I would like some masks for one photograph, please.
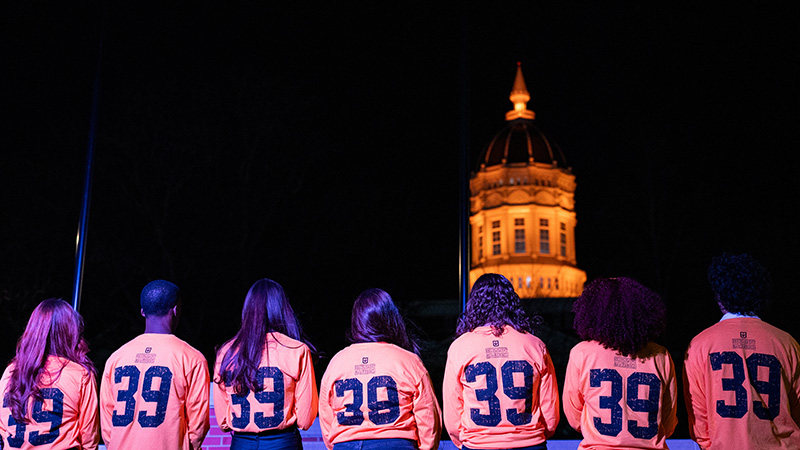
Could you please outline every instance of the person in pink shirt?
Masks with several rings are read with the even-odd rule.
[[[445,425],[453,443],[461,449],[546,449],[546,439],[553,435],[559,420],[559,401],[557,381],[552,361],[544,343],[533,334],[534,319],[527,316],[511,283],[501,274],[483,274],[473,285],[465,310],[459,319],[456,332],[458,336],[448,350],[443,386],[444,416]]]
[[[717,302],[723,315],[720,321],[698,334],[691,342],[685,354],[684,369],[684,393],[688,416],[690,436],[705,450],[731,449],[800,449],[800,346],[791,335],[761,320],[757,315],[768,300],[771,286],[770,276],[765,267],[748,254],[735,255],[724,254],[713,259],[708,270],[708,279]]]
[[[332,358],[321,381],[319,410],[320,424],[324,442],[329,450],[434,450],[438,448],[442,426],[440,409],[429,374],[418,355],[419,347],[408,335],[404,320],[388,293],[379,289],[368,289],[360,294],[353,305],[349,338],[352,344],[339,352]]]
[[[179,286],[165,280],[154,280],[143,288],[140,295],[140,313],[145,319],[145,329],[143,333],[129,341],[110,355],[106,361],[100,384],[99,401],[102,437],[107,450],[199,450],[209,428],[209,392],[210,380],[207,362],[203,354],[173,334],[180,317],[183,303]]]
[[[17,345],[16,354],[0,379],[0,394],[3,398],[0,410],[0,448],[31,449],[53,450],[68,449],[97,449],[100,438],[96,379],[94,366],[87,356],[88,346],[83,337],[83,319],[67,302],[60,299],[48,299],[41,302],[34,310],[24,332]]]
[[[677,385],[673,362],[669,353],[665,348],[653,342],[665,328],[666,309],[659,295],[634,280],[624,278],[600,278],[588,284],[573,305],[575,330],[583,340],[571,350],[565,378],[562,400],[565,416],[572,427],[584,435],[578,449],[667,449],[666,438],[672,434],[676,425]]]
[[[317,414],[318,397],[313,364],[317,351],[305,338],[300,325],[282,287],[273,280],[261,279],[252,285],[245,299],[240,330],[218,350],[216,359],[213,392],[217,422],[223,431],[233,431],[231,450],[268,449],[302,449],[302,443],[298,428],[305,430],[311,426]]]

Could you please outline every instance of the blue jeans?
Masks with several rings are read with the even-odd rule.
[[[491,449],[494,450],[546,450],[547,448],[546,442],[543,442],[543,443],[531,446],[520,447],[516,447],[505,449]],[[473,450],[466,446],[462,446],[462,450]]]
[[[230,450],[302,450],[302,441],[299,431],[296,426],[281,430],[269,430],[265,432],[257,433],[234,432],[231,443]]]
[[[419,450],[416,441],[405,439],[391,438],[389,439],[373,439],[348,441],[334,444],[333,450]]]

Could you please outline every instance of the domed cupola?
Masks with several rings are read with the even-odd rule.
[[[574,206],[575,178],[568,167],[561,149],[534,124],[535,113],[526,107],[530,97],[518,62],[514,85],[510,97],[515,109],[506,113],[507,124],[486,146],[477,172],[473,173],[470,182],[472,252],[470,274],[471,284],[483,273],[500,273],[510,279],[521,297],[574,297],[580,294],[586,278],[586,273],[577,267],[574,236],[576,217]]]
[[[527,103],[530,99],[523,76],[520,63],[518,63],[514,85],[509,98],[514,105],[514,109],[506,113],[507,126],[497,133],[485,148],[480,161],[481,169],[496,165],[512,165],[540,163],[563,168],[567,168],[563,153],[556,143],[547,137],[534,123],[535,113],[527,108]]]

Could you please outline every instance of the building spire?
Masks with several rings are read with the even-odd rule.
[[[517,61],[517,69],[514,84],[509,98],[514,105],[514,109],[506,113],[506,120],[510,121],[521,118],[530,119],[535,119],[535,113],[527,109],[527,103],[530,99],[530,96],[527,90],[521,68],[521,63]]]

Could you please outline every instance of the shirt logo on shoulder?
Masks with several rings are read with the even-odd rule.
[[[368,364],[369,360],[369,358],[367,357],[362,357],[362,364]]]
[[[745,339],[747,338],[747,332],[740,332],[740,338]]]
[[[145,352],[145,353],[149,354],[152,350],[152,348],[150,347],[146,347]]]
[[[493,347],[499,347],[500,343],[499,344],[499,340],[493,340],[492,343]]]

